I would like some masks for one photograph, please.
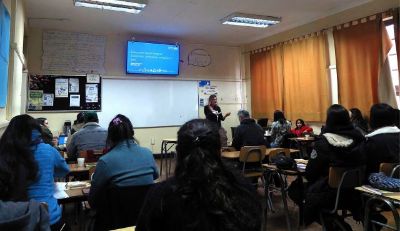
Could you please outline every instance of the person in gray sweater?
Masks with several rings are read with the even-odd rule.
[[[70,141],[67,146],[67,153],[69,158],[74,159],[78,157],[80,151],[91,150],[100,150],[105,148],[106,144],[107,130],[103,128],[98,124],[99,120],[96,112],[86,112],[84,115],[85,120],[85,124],[82,129],[77,132],[72,136]]]

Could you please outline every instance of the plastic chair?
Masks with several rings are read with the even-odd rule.
[[[325,215],[329,215],[333,218],[333,222],[341,229],[339,230],[347,231],[346,227],[337,218],[339,217],[338,210],[342,210],[342,218],[345,216],[349,216],[347,213],[347,209],[342,206],[340,202],[343,196],[343,191],[353,191],[354,193],[354,188],[362,185],[362,183],[364,176],[365,167],[330,167],[329,171],[328,184],[331,189],[336,189],[336,193],[334,205],[333,209],[322,209],[320,213],[320,218],[322,227],[324,231],[326,231],[326,226]]]

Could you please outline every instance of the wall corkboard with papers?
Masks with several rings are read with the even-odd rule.
[[[27,105],[27,111],[30,112],[55,111],[77,111],[88,110],[101,111],[101,81],[102,83],[101,76],[94,74],[70,76],[56,75],[40,75],[30,74],[28,82]]]

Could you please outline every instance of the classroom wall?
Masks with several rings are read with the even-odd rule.
[[[224,113],[231,111],[233,115],[227,118],[223,125],[228,132],[228,137],[231,138],[230,127],[240,124],[235,113],[242,108],[242,91],[241,75],[242,71],[241,58],[241,47],[218,46],[201,44],[195,44],[185,41],[177,41],[181,44],[181,54],[180,75],[176,78],[183,81],[211,80],[211,85],[217,86],[219,90],[219,103]],[[135,78],[142,79],[151,79],[156,77],[141,76],[139,75],[127,75],[125,72],[125,56],[126,42],[131,38],[132,34],[104,34],[106,38],[105,65],[106,72],[102,78],[131,78],[133,82]],[[177,127],[164,127],[162,128],[157,128],[135,129],[135,135],[142,145],[151,149],[156,153],[160,152],[162,139],[176,137]],[[27,48],[28,52],[28,65],[29,73],[46,74],[51,74],[51,72],[43,72],[41,68],[42,44],[42,29],[29,28]],[[62,130],[62,126],[65,120],[74,120],[77,113],[58,113],[50,112],[46,113],[30,113],[34,117],[47,117],[53,134],[59,134]],[[207,67],[195,67],[187,63],[189,53],[195,49],[205,49],[211,57],[211,64]],[[161,38],[138,35],[135,35],[136,40],[145,41],[172,42],[178,42],[170,38]],[[199,117],[203,118],[203,108],[199,108]],[[151,144],[151,139],[155,139],[155,145]],[[71,72],[66,74],[77,74]]]
[[[21,0],[2,0],[9,11],[11,17],[10,48],[9,68],[8,91],[8,97],[7,104],[6,108],[0,108],[0,136],[4,131],[7,125],[9,120],[15,115],[21,114],[22,110],[21,102],[21,90],[24,82],[23,75],[23,65],[25,61],[23,53],[23,45],[25,29],[26,19],[26,15],[24,9],[24,2]]]

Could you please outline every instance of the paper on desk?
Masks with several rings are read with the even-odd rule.
[[[301,170],[305,170],[307,165],[299,163],[297,163],[297,168]]]
[[[66,188],[66,182],[56,182],[55,185],[55,190],[53,195],[56,199],[60,199],[69,197],[67,193],[65,192]]]

